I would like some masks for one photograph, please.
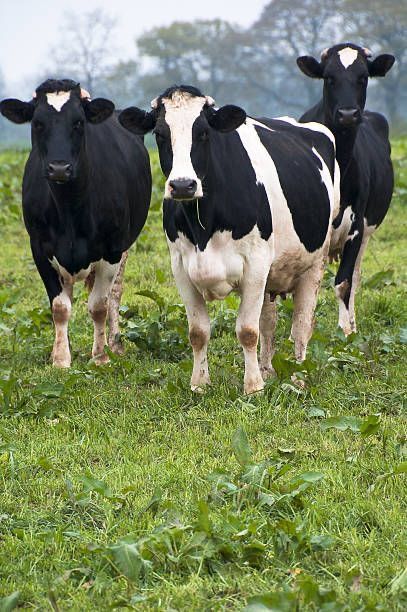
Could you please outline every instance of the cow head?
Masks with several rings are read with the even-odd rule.
[[[230,105],[215,109],[213,99],[204,95],[195,87],[185,86],[172,86],[152,102],[152,111],[146,112],[134,107],[124,110],[119,116],[119,121],[126,129],[140,135],[153,131],[156,138],[162,171],[166,177],[164,198],[176,200],[192,200],[203,197],[203,182],[207,173],[208,167],[211,137],[211,131],[228,132],[237,128],[245,121],[246,113],[241,108]]]
[[[19,124],[27,122],[31,122],[32,145],[39,154],[43,164],[44,174],[49,181],[61,183],[65,183],[77,177],[79,159],[85,137],[85,126],[86,122],[94,124],[99,123],[109,117],[115,108],[111,101],[100,98],[91,101],[87,92],[81,89],[80,85],[70,80],[57,80],[49,79],[37,88],[30,102],[25,102],[15,99],[5,99],[0,104],[0,112],[11,121]]]
[[[319,62],[313,56],[302,56],[297,59],[297,64],[302,72],[310,77],[324,79],[324,106],[325,116],[329,126],[338,129],[356,127],[361,120],[363,110],[365,105],[368,77],[385,76],[392,66],[395,60],[393,55],[385,54],[379,55],[373,61],[369,50],[350,43],[342,43],[334,46],[324,51]]]

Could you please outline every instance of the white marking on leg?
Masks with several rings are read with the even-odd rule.
[[[171,259],[171,267],[178,290],[186,309],[188,321],[190,342],[193,350],[193,370],[191,378],[191,390],[196,391],[201,391],[210,381],[207,356],[207,350],[210,337],[210,322],[204,298],[195,287],[186,273],[183,264],[180,253],[176,245],[168,241]]]
[[[123,288],[123,280],[124,272],[128,255],[128,251],[125,251],[122,255],[118,272],[117,273],[110,294],[108,308],[109,334],[108,343],[111,350],[116,353],[121,354],[123,353],[123,346],[120,337],[119,317],[120,319],[119,311]]]
[[[111,264],[102,259],[95,264],[95,279],[93,287],[88,300],[88,309],[94,324],[94,340],[93,344],[92,355],[97,364],[108,362],[108,357],[104,352],[104,348],[106,344],[106,326],[105,326],[108,309],[108,303],[109,295],[117,273],[121,263]]]
[[[192,129],[194,121],[198,118],[206,102],[206,97],[200,97],[192,96],[186,92],[175,92],[171,98],[164,98],[162,101],[165,108],[165,120],[170,129],[173,158],[172,169],[166,181],[165,186],[164,198],[171,198],[171,191],[170,184],[171,180],[188,179],[195,180],[197,184],[197,188],[194,197],[198,198],[203,196],[202,183],[198,177],[193,167],[191,158],[192,138]]]
[[[55,329],[55,339],[51,357],[54,367],[66,368],[71,366],[71,358],[69,346],[68,331],[68,325],[71,314],[72,284],[65,283],[60,294],[53,299],[52,306],[52,312]]]
[[[52,107],[58,112],[60,112],[62,108],[70,99],[71,91],[58,91],[60,92],[48,93],[46,94],[47,102]]]
[[[241,344],[243,350],[245,363],[244,384],[244,391],[246,395],[260,391],[264,388],[264,383],[258,362],[257,351],[257,346],[259,335],[259,321],[263,303],[267,270],[265,274],[257,276],[252,273],[248,273],[243,279],[241,287],[241,300],[236,323],[236,334]]]
[[[314,315],[319,289],[323,274],[324,268],[324,259],[322,259],[306,272],[300,278],[294,292],[294,309],[291,336],[294,342],[295,357],[298,362],[302,362],[306,356],[307,346],[312,334],[314,322]]]
[[[356,60],[358,56],[358,51],[354,49],[347,47],[346,48],[339,50],[338,53],[340,61],[344,67],[346,69],[353,64]]]

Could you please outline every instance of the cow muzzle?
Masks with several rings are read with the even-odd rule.
[[[192,200],[196,198],[202,197],[201,189],[198,189],[198,182],[194,179],[190,179],[185,178],[181,179],[171,180],[168,183],[168,189],[166,189],[169,193],[168,197],[175,200]]]
[[[361,117],[361,113],[359,109],[355,108],[340,108],[337,112],[337,120],[339,124],[344,127],[353,127],[360,123]]]
[[[72,178],[73,172],[73,165],[65,161],[54,161],[48,163],[47,172],[46,172],[48,180],[59,183],[63,183],[67,182]]]

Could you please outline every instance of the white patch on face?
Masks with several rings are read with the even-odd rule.
[[[344,67],[346,69],[353,64],[356,60],[358,56],[358,51],[354,49],[347,47],[346,48],[339,50],[338,53],[340,61]]]
[[[69,101],[71,93],[70,91],[66,92],[61,90],[60,92],[48,93],[46,95],[48,104],[53,107],[56,111],[60,112],[65,103]]]
[[[202,183],[198,177],[193,167],[191,158],[192,138],[192,127],[194,122],[199,116],[206,101],[205,97],[200,97],[192,96],[185,92],[174,92],[172,99],[164,98],[163,103],[166,111],[165,120],[170,129],[173,158],[173,163],[171,171],[165,185],[165,189],[164,198],[169,199],[171,196],[170,181],[188,179],[196,181],[197,187],[194,197],[198,198],[203,196]]]

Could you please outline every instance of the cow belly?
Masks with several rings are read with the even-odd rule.
[[[86,269],[79,270],[78,272],[73,275],[68,272],[58,261],[55,256],[49,261],[53,267],[57,272],[60,277],[66,282],[72,284],[77,281],[84,280],[88,277],[93,268],[95,264],[93,263],[89,265]]]

